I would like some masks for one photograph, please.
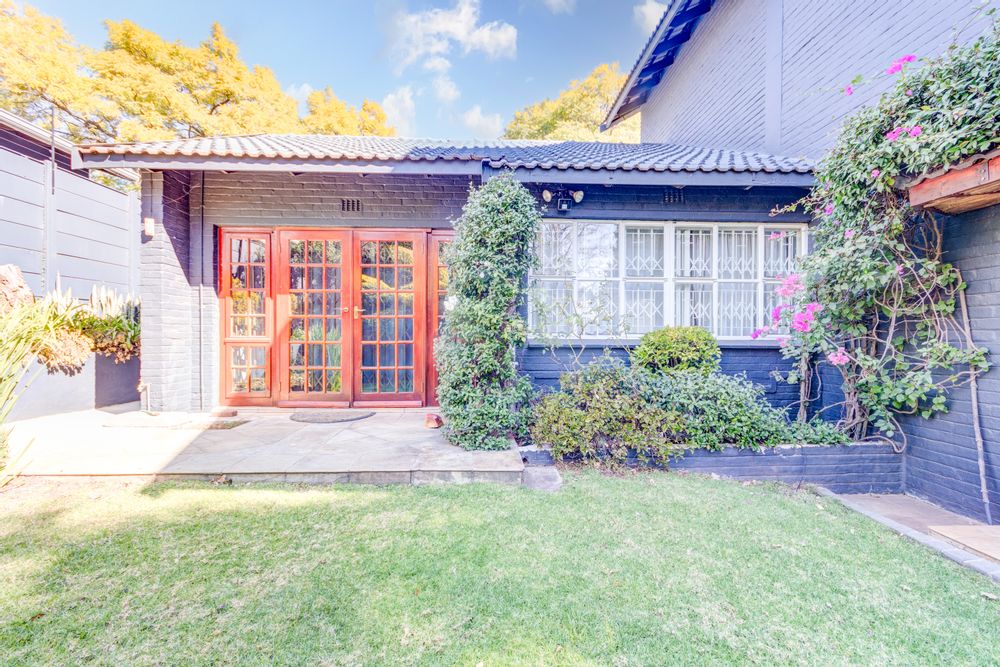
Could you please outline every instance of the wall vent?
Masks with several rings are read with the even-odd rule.
[[[683,189],[673,187],[669,187],[664,190],[663,204],[684,204],[684,193]]]
[[[341,212],[357,213],[363,211],[362,201],[359,199],[355,199],[341,198]]]

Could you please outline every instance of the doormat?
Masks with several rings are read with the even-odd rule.
[[[335,409],[333,410],[315,410],[296,412],[292,413],[290,417],[292,421],[307,423],[335,423],[355,421],[370,417],[376,413],[369,411],[342,409]]]

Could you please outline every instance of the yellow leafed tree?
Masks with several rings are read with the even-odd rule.
[[[618,64],[600,64],[583,80],[575,80],[554,99],[546,99],[515,113],[514,117],[505,130],[505,139],[547,139],[571,141],[639,142],[639,115],[631,117],[608,132],[600,132],[599,127],[627,77],[618,71]]]
[[[311,99],[307,119],[300,118],[296,100],[283,91],[273,72],[267,67],[247,65],[239,56],[237,45],[227,37],[219,24],[213,24],[210,39],[195,47],[169,41],[129,21],[107,21],[108,39],[104,50],[92,50],[77,44],[58,21],[26,5],[22,11],[10,0],[0,2],[0,76],[0,104],[32,119],[45,121],[53,107],[72,139],[80,141],[127,141],[230,134],[318,132],[364,134],[393,134],[379,105],[366,99],[359,111],[336,98],[329,88],[317,102],[318,116]],[[337,121],[332,122],[333,108],[338,110]]]
[[[308,114],[304,119],[305,126],[309,132],[324,134],[357,135],[370,135],[391,136],[395,134],[394,130],[386,124],[386,115],[379,104],[370,100],[365,99],[359,111],[335,96],[331,88],[327,87],[324,91],[312,91],[307,98]]]

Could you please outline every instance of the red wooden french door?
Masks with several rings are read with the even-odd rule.
[[[352,316],[354,331],[354,358],[357,364],[353,377],[354,382],[353,403],[360,406],[395,405],[423,405],[427,346],[426,295],[426,232],[374,231],[354,231],[353,248],[355,258],[354,293]]]
[[[348,406],[352,398],[351,379],[354,367],[352,340],[354,333],[350,317],[353,271],[351,258],[350,231],[289,230],[277,232],[276,328],[278,399],[281,404],[309,404],[318,402],[335,406]]]
[[[433,375],[431,342],[436,333],[446,276],[439,264],[440,239],[424,230],[275,229],[266,231],[227,228],[220,233],[220,289],[222,329],[222,402],[231,405],[328,406],[420,406],[431,400]]]
[[[271,235],[266,231],[233,229],[221,234],[219,248],[220,270],[219,278],[220,310],[221,399],[226,405],[267,405],[272,403],[274,314],[273,295],[273,277],[271,273]]]

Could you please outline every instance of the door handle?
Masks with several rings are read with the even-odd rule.
[[[353,309],[353,318],[358,319],[363,312],[363,309],[359,306],[354,306]]]

